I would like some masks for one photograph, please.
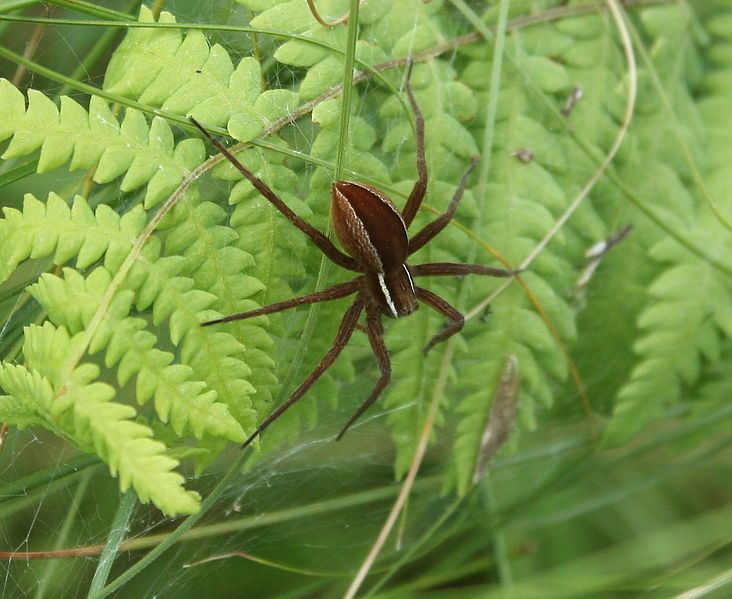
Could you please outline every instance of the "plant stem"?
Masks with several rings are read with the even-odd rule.
[[[92,597],[101,590],[106,582],[115,558],[119,552],[121,544],[125,537],[129,529],[129,522],[134,512],[135,507],[137,504],[137,496],[133,490],[129,489],[122,497],[108,536],[106,545],[101,555],[88,593],[88,597]]]

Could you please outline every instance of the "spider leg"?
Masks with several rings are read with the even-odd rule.
[[[416,287],[416,296],[435,311],[447,317],[449,321],[445,327],[441,330],[427,343],[423,349],[423,353],[427,354],[431,348],[437,344],[446,340],[453,335],[459,332],[464,327],[464,318],[462,314],[440,297],[432,292],[420,287]]]
[[[270,187],[245,167],[219,140],[214,137],[193,117],[188,117],[191,121],[209,140],[224,157],[251,182],[254,187],[278,210],[299,229],[308,236],[311,240],[332,262],[351,271],[362,272],[363,268],[351,257],[338,250],[328,237],[293,212]]]
[[[351,281],[338,284],[318,292],[275,303],[249,311],[234,314],[202,323],[201,326],[207,326],[250,318],[282,311],[298,306],[333,300],[345,297],[352,294],[358,290],[361,284],[362,277],[358,277]]]
[[[331,348],[325,355],[317,366],[293,393],[290,398],[275,409],[243,443],[242,449],[247,447],[271,424],[288,409],[300,399],[327,369],[331,366],[348,342],[354,330],[364,305],[362,298],[359,296],[348,309],[341,322],[335,339]]]
[[[402,214],[407,229],[413,220],[425,196],[428,181],[428,177],[425,154],[425,124],[423,115],[417,103],[412,90],[410,81],[413,65],[413,59],[409,58],[406,76],[405,89],[410,104],[415,116],[415,125],[417,158],[416,167],[417,165],[418,178],[409,196]]]
[[[452,219],[455,213],[459,203],[464,193],[468,177],[477,164],[478,158],[474,157],[464,173],[445,213],[444,213],[427,225],[409,240],[409,254],[411,255],[422,247],[442,231]]]
[[[341,439],[351,426],[375,402],[383,390],[389,383],[391,376],[391,365],[388,351],[384,342],[383,335],[383,328],[378,310],[367,306],[367,332],[373,353],[377,360],[381,375],[371,392],[348,421],[337,436],[337,440]]]
[[[426,276],[461,276],[469,274],[475,274],[496,277],[510,277],[523,271],[519,270],[511,270],[485,266],[477,264],[449,263],[430,263],[410,266],[410,271],[413,277]]]

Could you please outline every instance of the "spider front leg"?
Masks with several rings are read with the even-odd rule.
[[[423,200],[427,190],[428,177],[425,154],[425,123],[423,115],[417,103],[412,90],[410,81],[414,62],[412,58],[409,58],[406,76],[405,88],[410,104],[415,116],[415,130],[417,158],[416,166],[417,166],[418,177],[402,212],[402,216],[406,227],[408,228],[416,215]]]
[[[289,399],[275,409],[243,443],[242,449],[247,447],[271,424],[302,397],[319,378],[333,363],[345,347],[349,340],[356,326],[359,317],[364,307],[364,303],[359,295],[350,307],[341,321],[337,335],[331,348],[321,360],[317,366],[293,393]]]
[[[423,353],[427,354],[431,348],[437,344],[446,340],[453,335],[459,332],[464,327],[464,316],[447,302],[437,295],[421,287],[415,289],[417,298],[422,301],[434,310],[448,318],[449,320],[448,324],[429,341],[423,349]]]
[[[191,121],[217,149],[267,200],[299,229],[308,236],[311,240],[321,251],[327,257],[333,262],[349,270],[362,273],[363,268],[351,257],[338,250],[328,237],[293,212],[275,192],[265,183],[245,167],[220,141],[215,138],[193,117],[188,117]]]
[[[358,276],[357,278],[345,283],[338,284],[324,290],[311,294],[294,298],[280,302],[275,303],[253,310],[234,314],[214,320],[203,322],[201,326],[207,326],[239,320],[241,320],[282,311],[298,306],[333,300],[348,296],[354,293],[360,288],[363,278]]]
[[[462,276],[470,274],[475,274],[503,278],[513,276],[522,272],[522,269],[512,270],[467,263],[430,263],[410,266],[410,271],[413,277],[426,276]]]
[[[452,219],[455,213],[466,188],[468,177],[477,164],[479,158],[473,157],[468,167],[462,176],[458,186],[450,202],[446,211],[436,219],[427,225],[409,240],[409,255],[413,254],[441,232],[449,223]]]
[[[388,351],[384,342],[383,333],[383,328],[379,311],[372,303],[367,306],[367,319],[366,330],[373,353],[377,360],[380,371],[380,377],[370,394],[362,403],[337,436],[337,440],[340,440],[350,427],[364,412],[370,408],[390,381],[391,375],[391,364]]]

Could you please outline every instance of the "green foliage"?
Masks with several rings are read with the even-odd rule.
[[[702,374],[705,365],[717,364],[732,330],[732,283],[729,276],[723,276],[703,257],[688,252],[673,240],[654,231],[645,235],[648,257],[654,264],[656,275],[647,287],[647,303],[637,318],[639,334],[632,347],[639,358],[618,394],[612,420],[605,432],[605,442],[614,445],[622,444],[644,429],[650,422],[663,416],[669,406],[688,401],[687,391],[703,381]],[[728,266],[732,261],[729,231],[711,211],[704,197],[721,200],[726,192],[712,184],[719,178],[719,166],[708,164],[700,189],[689,188],[687,181],[693,176],[683,151],[704,165],[707,154],[715,162],[718,149],[727,144],[708,144],[704,155],[699,145],[709,131],[718,131],[723,120],[712,113],[704,114],[704,107],[718,102],[718,96],[707,97],[699,107],[694,106],[687,87],[677,81],[665,82],[665,92],[674,106],[679,106],[678,123],[670,122],[661,102],[644,102],[640,110],[637,154],[629,161],[633,167],[642,164],[657,176],[650,181],[638,184],[650,204],[656,203],[673,227],[684,232],[709,256]],[[690,80],[695,81],[695,67],[688,59],[697,51],[689,40],[686,45],[679,45],[674,33],[689,26],[694,16],[686,9],[672,11],[665,7],[644,12],[644,23],[647,29],[658,38],[661,48],[653,58],[652,68],[659,69],[659,78],[669,78],[659,68],[665,65],[688,70]],[[658,147],[663,149],[656,158],[649,160],[646,153]],[[707,128],[703,128],[702,119],[706,116]]]
[[[183,476],[173,471],[179,462],[166,455],[166,445],[152,439],[153,434],[149,427],[133,420],[136,414],[132,407],[111,401],[115,394],[114,388],[97,380],[100,368],[90,363],[75,365],[69,360],[77,353],[82,342],[83,333],[71,336],[63,327],[54,327],[49,321],[40,326],[26,326],[23,350],[26,366],[3,364],[0,368],[0,385],[9,393],[0,400],[0,414],[4,420],[21,426],[41,425],[70,440],[87,452],[94,453],[108,465],[113,476],[119,476],[122,491],[133,485],[141,501],[151,500],[169,514],[196,512],[198,501],[197,494],[183,489]]]
[[[174,15],[142,7],[138,20],[151,26],[129,28],[106,67],[102,92],[82,101],[0,81],[0,141],[8,140],[2,160],[37,159],[37,176],[67,169],[86,173],[51,185],[45,201],[26,194],[21,207],[6,206],[0,226],[0,280],[33,298],[24,320],[5,314],[23,344],[2,357],[0,419],[20,427],[43,426],[103,460],[121,484],[168,513],[193,513],[198,506],[195,493],[183,489],[177,456],[189,456],[198,472],[219,456],[226,443],[244,440],[329,348],[345,302],[217,327],[201,327],[200,322],[288,298],[345,276],[322,266],[320,254],[229,165],[206,160],[204,145],[184,124],[189,115],[237,140],[237,155],[296,211],[322,230],[328,230],[329,190],[337,149],[346,144],[345,172],[389,191],[399,205],[416,179],[413,121],[399,88],[406,56],[417,56],[411,81],[425,120],[430,193],[412,228],[417,230],[446,208],[471,157],[481,156],[480,172],[472,176],[456,220],[469,232],[452,225],[412,261],[496,263],[484,246],[488,242],[510,265],[520,264],[565,212],[614,143],[628,99],[628,68],[609,16],[598,14],[547,20],[509,31],[498,89],[490,89],[493,44],[474,36],[446,49],[468,26],[447,2],[369,0],[361,9],[356,61],[384,73],[355,88],[348,133],[340,132],[340,96],[329,92],[342,83],[347,28],[318,25],[304,1],[241,0],[252,36],[252,51],[238,57],[205,31],[176,29]],[[493,301],[485,323],[473,318],[453,341],[423,357],[421,349],[443,323],[428,307],[386,327],[395,377],[380,402],[394,443],[396,477],[407,473],[432,402],[438,402],[436,437],[448,440],[450,451],[442,467],[446,489],[470,492],[483,434],[507,357],[515,354],[520,374],[520,430],[542,428],[557,405],[580,412],[567,356],[575,360],[595,409],[610,418],[602,436],[607,445],[620,445],[679,410],[699,419],[722,403],[732,326],[732,283],[724,265],[732,264],[728,201],[731,119],[727,113],[732,55],[724,13],[704,25],[724,42],[706,55],[691,7],[675,5],[636,8],[630,24],[638,39],[638,100],[631,127],[608,176],[599,183],[522,276],[527,289],[513,283]],[[265,435],[265,448],[275,447],[342,401],[344,411],[354,411],[377,372],[365,339],[357,332],[350,347],[303,401]],[[465,312],[490,297],[502,281],[474,277],[423,283]],[[634,231],[605,258],[585,289],[576,286],[585,250],[629,223]],[[318,9],[331,20],[349,11],[346,0],[318,2]],[[559,112],[576,87],[584,93],[567,117]],[[525,16],[531,3],[515,2],[511,15]],[[477,17],[494,26],[495,8]],[[630,206],[634,197],[656,220]],[[492,98],[498,100],[495,121],[488,114]]]
[[[165,199],[178,185],[186,174],[203,159],[200,140],[183,140],[176,147],[170,126],[164,119],[157,117],[149,124],[141,112],[129,108],[120,124],[110,109],[108,102],[96,96],[91,97],[88,112],[74,100],[65,96],[60,99],[60,109],[45,95],[35,90],[29,90],[27,109],[22,93],[4,78],[0,83],[0,103],[8,108],[8,118],[0,127],[0,141],[13,136],[1,158],[8,159],[25,156],[41,148],[37,169],[42,174],[70,162],[69,170],[94,168],[93,181],[104,185],[124,175],[119,185],[120,191],[129,192],[146,185],[145,206],[150,207]]]
[[[252,57],[243,58],[235,68],[227,51],[219,44],[210,45],[201,31],[190,31],[184,36],[176,29],[149,29],[139,28],[131,31],[116,51],[106,72],[104,86],[106,91],[134,99],[149,106],[159,107],[167,113],[190,116],[209,126],[226,125],[230,134],[240,141],[248,141],[258,136],[267,125],[288,114],[298,105],[298,95],[286,89],[261,91],[261,71],[259,63]],[[140,22],[155,22],[152,12],[143,5],[140,14]],[[175,18],[169,13],[162,13],[159,23],[175,23]]]

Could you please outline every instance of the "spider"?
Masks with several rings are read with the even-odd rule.
[[[391,365],[388,351],[384,341],[381,317],[400,318],[414,313],[420,301],[447,318],[449,322],[422,348],[425,354],[435,345],[446,340],[464,327],[464,316],[436,293],[414,284],[414,277],[476,274],[506,278],[519,272],[475,264],[439,263],[407,265],[407,259],[441,232],[451,220],[463,195],[468,177],[478,160],[473,158],[463,175],[446,211],[410,238],[407,232],[425,196],[428,176],[425,156],[424,119],[410,85],[412,61],[407,66],[405,89],[415,119],[418,178],[401,212],[381,190],[358,182],[340,180],[333,182],[331,190],[331,218],[337,238],[347,253],[340,251],[329,238],[293,212],[272,189],[243,165],[195,119],[190,119],[234,167],[238,169],[268,201],[309,238],[329,260],[341,267],[360,274],[350,281],[334,285],[324,290],[202,323],[207,326],[279,312],[299,306],[357,295],[342,319],[332,346],[315,368],[286,401],[276,408],[245,441],[242,447],[246,447],[281,415],[301,398],[342,352],[356,328],[364,328],[380,370],[380,377],[370,393],[336,437],[339,441],[353,423],[375,402],[391,379]],[[359,316],[365,311],[365,328],[358,324]]]

